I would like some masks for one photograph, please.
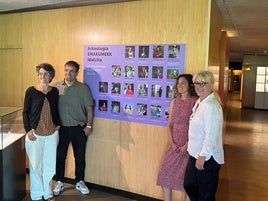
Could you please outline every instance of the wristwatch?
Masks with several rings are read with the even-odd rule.
[[[91,129],[93,127],[91,125],[87,125],[86,127]]]

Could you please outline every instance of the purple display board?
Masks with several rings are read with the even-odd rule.
[[[86,45],[84,48],[84,81],[91,89],[95,103],[95,117],[130,121],[137,122],[160,125],[167,125],[168,109],[173,93],[172,89],[178,75],[184,73],[185,57],[185,44],[151,44],[149,45]]]

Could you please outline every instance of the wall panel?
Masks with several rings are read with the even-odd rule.
[[[3,48],[21,48],[22,46],[22,41],[21,32],[22,27],[21,22],[22,24],[21,15],[22,14],[11,14],[9,15],[1,15],[0,20],[0,40],[1,38],[0,46],[1,50]]]
[[[21,104],[23,100],[23,96],[24,96],[21,83],[22,83],[24,78],[20,75],[22,75],[23,68],[22,63],[22,49],[18,48],[1,48],[0,51],[1,70],[0,75],[0,84],[1,82],[0,93],[1,97],[0,100],[0,106],[21,106]]]

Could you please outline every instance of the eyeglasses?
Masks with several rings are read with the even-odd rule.
[[[203,87],[207,84],[209,83],[203,82],[194,82],[194,86],[198,86]]]

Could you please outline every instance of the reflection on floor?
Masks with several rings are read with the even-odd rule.
[[[227,107],[225,111],[226,119],[226,128],[224,137],[225,159],[225,163],[222,167],[217,195],[217,201],[254,201],[252,200],[264,201],[268,200],[268,151],[268,111],[249,109],[241,109],[239,97],[239,93],[233,93],[229,95]],[[69,184],[61,195],[57,197],[56,201],[85,201],[89,200],[104,201],[130,201],[130,199],[98,191],[93,189],[91,195],[82,195],[77,191],[75,190],[74,186]],[[29,191],[27,191],[27,195],[23,201],[30,201],[29,195]]]
[[[224,137],[225,159],[225,163],[222,168],[217,196],[217,201],[254,201],[252,200],[264,201],[268,201],[268,182],[267,184],[268,173],[268,111],[249,109],[241,109],[239,98],[239,94],[234,93],[229,95],[226,113],[226,133]]]
[[[78,191],[76,190],[74,185],[66,183],[65,182],[65,187],[63,191],[60,195],[56,197],[56,201],[87,201],[91,200],[98,201],[133,201],[133,200],[115,195],[91,189],[91,193],[88,195],[83,195]],[[27,173],[26,181],[27,185],[26,190],[27,188],[27,193],[25,198],[21,201],[31,201],[29,193],[29,176]]]

